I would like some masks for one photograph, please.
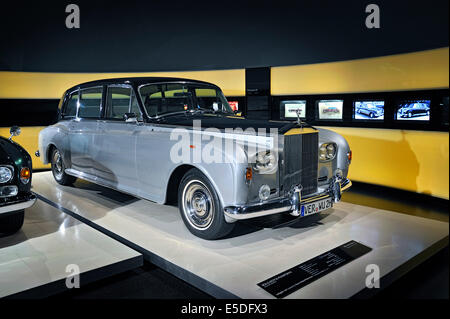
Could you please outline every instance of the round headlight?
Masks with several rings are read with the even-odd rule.
[[[258,154],[257,154],[253,168],[255,171],[261,174],[267,174],[273,172],[273,170],[277,168],[277,162],[275,154],[269,151],[265,152],[262,152]]]
[[[259,190],[259,198],[262,200],[267,200],[269,198],[270,194],[270,187],[267,185],[262,185]]]
[[[325,143],[321,145],[319,149],[319,160],[324,161],[332,160],[335,157],[337,149],[336,145],[333,143]]]
[[[5,183],[11,180],[13,176],[13,173],[11,168],[4,166],[0,166],[0,183]]]
[[[327,157],[330,159],[334,157],[336,149],[335,148],[334,144],[328,144],[326,148],[327,150]]]

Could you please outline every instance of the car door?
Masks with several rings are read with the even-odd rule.
[[[97,151],[94,142],[94,136],[97,134],[98,122],[101,112],[103,88],[101,85],[96,87],[85,88],[79,90],[79,95],[77,111],[77,117],[70,122],[69,127],[69,139],[71,163],[71,168],[92,177],[93,175],[94,156],[96,151]]]
[[[118,84],[116,85],[109,85],[106,90],[106,105],[102,120],[99,123],[99,133],[95,138],[94,142],[98,150],[95,157],[94,171],[98,181],[131,194],[137,194],[138,182],[136,170],[136,137],[137,127],[142,125],[142,115],[139,109],[134,91],[131,86],[124,84]],[[130,113],[135,113],[137,121],[126,122],[124,116]]]

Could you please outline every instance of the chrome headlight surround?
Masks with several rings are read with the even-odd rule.
[[[12,180],[14,175],[14,169],[12,166],[8,165],[4,165],[0,166],[0,184],[3,184],[8,182]]]
[[[263,151],[256,154],[254,158],[254,160],[252,164],[252,167],[254,171],[260,174],[271,174],[277,171],[278,166],[277,165],[278,161],[277,160],[277,156],[275,152],[268,150],[267,151]]]
[[[335,143],[331,142],[329,143],[323,143],[319,148],[319,159],[321,162],[325,162],[333,160],[336,156],[337,152],[337,146]]]

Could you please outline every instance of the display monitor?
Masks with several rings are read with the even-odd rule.
[[[363,101],[354,101],[354,119],[359,120],[384,120],[384,106],[385,102],[381,100],[376,101],[372,100],[367,100]]]
[[[430,108],[431,100],[413,99],[410,100],[402,100],[397,104],[397,108],[395,114],[396,120],[404,120],[425,121],[430,121]]]
[[[320,120],[342,120],[343,118],[343,100],[320,100],[317,102],[318,118]]]
[[[289,119],[297,119],[297,111],[299,111],[300,118],[305,118],[306,116],[306,100],[292,100],[290,101],[282,101],[280,104],[280,114],[282,118]]]

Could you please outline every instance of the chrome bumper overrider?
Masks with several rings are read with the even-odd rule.
[[[301,206],[323,199],[332,198],[334,202],[340,201],[341,195],[342,193],[350,188],[352,184],[348,178],[341,181],[336,180],[331,183],[328,188],[317,193],[306,196],[302,198],[300,188],[296,188],[291,192],[290,196],[271,200],[261,203],[237,206],[228,206],[224,208],[225,216],[232,220],[238,220],[247,219],[285,212],[290,211],[291,215],[296,216],[300,216]]]
[[[8,203],[2,206],[0,206],[0,214],[7,213],[8,213],[21,210],[31,207],[36,201],[36,196],[32,194],[33,195],[29,195],[26,199],[22,199],[14,202]]]

